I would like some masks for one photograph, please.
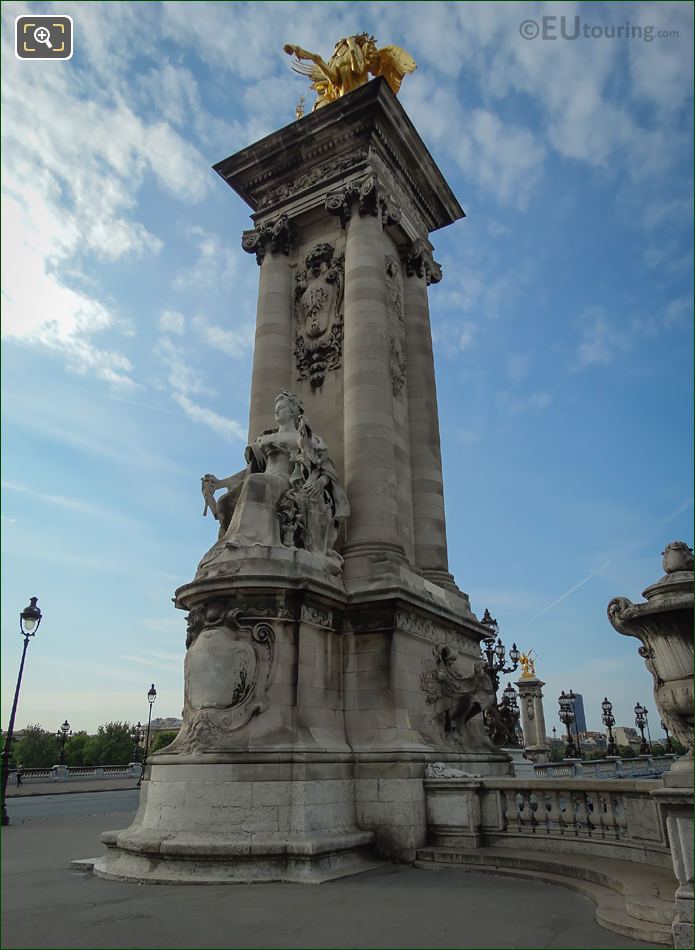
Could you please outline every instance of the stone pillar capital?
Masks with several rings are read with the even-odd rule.
[[[416,276],[425,279],[427,284],[438,283],[442,278],[442,272],[441,265],[434,260],[432,250],[427,239],[419,238],[400,248],[401,257],[405,265],[406,272],[409,277]]]
[[[376,175],[370,174],[361,180],[352,182],[345,187],[326,195],[325,204],[326,211],[330,214],[339,216],[342,228],[346,228],[356,205],[360,217],[367,215],[381,218],[382,226],[396,225],[400,219],[400,211],[395,204],[391,196],[379,186]]]
[[[288,256],[290,245],[294,236],[294,229],[292,223],[286,214],[282,214],[276,219],[258,227],[244,231],[242,235],[242,249],[248,253],[255,254],[258,265],[261,266],[269,245],[272,253],[277,253]]]

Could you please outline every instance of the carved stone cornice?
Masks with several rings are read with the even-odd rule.
[[[383,226],[396,225],[400,219],[400,211],[396,206],[390,194],[381,188],[374,174],[370,174],[359,181],[352,182],[343,188],[326,195],[325,204],[326,212],[339,216],[342,228],[346,228],[351,217],[355,204],[361,216],[369,215],[381,218]]]
[[[286,214],[282,214],[273,221],[259,227],[244,231],[242,235],[242,249],[248,253],[255,254],[258,265],[262,264],[269,244],[272,253],[282,253],[287,257],[294,234],[294,229],[292,223]]]
[[[406,267],[406,272],[409,277],[415,276],[426,279],[427,285],[441,281],[442,277],[441,265],[434,260],[431,248],[426,240],[420,238],[400,248],[401,257]]]

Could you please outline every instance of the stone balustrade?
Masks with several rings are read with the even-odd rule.
[[[677,756],[672,755],[662,756],[641,756],[630,759],[623,759],[619,757],[612,757],[604,759],[590,760],[569,759],[556,763],[536,764],[534,768],[536,778],[552,778],[589,777],[593,778],[658,777],[670,769]]]
[[[116,766],[80,766],[76,767],[56,766],[49,768],[26,769],[22,770],[22,784],[32,784],[59,781],[89,780],[93,779],[97,780],[124,777],[139,777],[141,773],[141,763],[129,763],[128,765]],[[16,770],[12,770],[10,774],[11,783],[16,782]]]
[[[671,860],[663,815],[651,793],[663,786],[659,781],[638,779],[576,778],[568,776],[549,779],[491,778],[438,778],[425,780],[429,844],[435,847],[518,847],[562,853],[590,854],[670,868]]]

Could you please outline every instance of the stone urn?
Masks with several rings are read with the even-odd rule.
[[[607,608],[609,621],[619,633],[637,638],[641,643],[638,650],[654,679],[654,696],[660,715],[676,738],[689,751],[673,765],[672,772],[688,772],[692,776],[693,758],[693,552],[684,542],[678,541],[667,545],[663,555],[663,568],[666,573],[660,580],[643,591],[644,602],[635,604],[625,597],[617,597],[610,601]]]

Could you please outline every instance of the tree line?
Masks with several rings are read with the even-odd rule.
[[[66,765],[71,767],[109,765],[127,765],[131,761],[142,761],[143,747],[135,747],[132,724],[125,722],[110,722],[98,727],[97,734],[89,735],[84,731],[76,732],[66,743],[64,756]],[[20,765],[24,768],[50,768],[58,762],[60,742],[55,733],[46,730],[36,723],[27,726],[22,735],[13,739],[11,753],[11,769]],[[170,744],[176,736],[176,732],[166,731],[151,735],[149,751],[153,752]]]

